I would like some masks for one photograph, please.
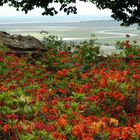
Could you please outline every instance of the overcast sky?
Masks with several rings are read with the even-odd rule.
[[[94,5],[89,2],[88,3],[82,2],[77,2],[77,5],[78,15],[98,15],[96,16],[101,15],[111,15],[111,11],[109,10],[101,10],[97,9],[95,5]],[[25,15],[25,14],[23,13],[25,12],[19,12],[19,11],[17,12],[15,8],[11,7],[7,6],[9,5],[5,5],[1,7],[0,8],[0,16],[26,16],[26,15],[29,16],[40,16],[42,12],[42,9],[37,9],[30,11],[29,12],[29,13]],[[59,15],[63,15],[65,13],[59,13]],[[56,8],[60,6],[56,5],[55,5]]]

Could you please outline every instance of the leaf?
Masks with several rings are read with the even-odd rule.
[[[26,134],[26,136],[24,135],[20,136],[20,140],[35,140],[36,139],[34,135],[30,134]]]

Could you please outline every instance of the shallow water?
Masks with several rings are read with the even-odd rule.
[[[65,40],[79,41],[89,39],[92,33],[93,34],[94,34],[97,39],[97,43],[108,44],[115,44],[116,40],[120,40],[122,41],[126,39],[125,36],[126,34],[130,34],[131,38],[131,40],[135,40],[139,42],[140,45],[140,30],[137,30],[137,26],[136,25],[129,27],[120,27],[120,23],[109,19],[111,18],[109,17],[105,17],[85,16],[58,16],[56,17],[0,17],[0,30],[9,32],[9,33],[13,34],[32,35],[38,38],[38,39],[42,39],[44,37],[39,33],[42,31],[47,31],[51,33],[51,34],[55,34],[61,37]]]

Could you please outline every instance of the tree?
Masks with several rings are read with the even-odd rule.
[[[140,26],[140,0],[89,0],[93,3],[96,4],[99,9],[111,9],[112,11],[112,13],[111,18],[112,16],[115,20],[122,21],[122,24],[120,25],[128,26],[136,23],[137,24]]]
[[[87,2],[89,1],[94,4],[100,9],[109,9],[112,11],[112,15],[111,15],[115,20],[122,21],[122,24],[120,25],[128,26],[135,23],[139,25],[140,27],[140,0],[79,0],[82,1]],[[0,2],[0,6],[1,6],[6,3],[7,3],[11,6],[15,7],[17,10],[21,10],[25,12],[26,13],[30,10],[34,9],[36,7],[40,7],[43,9],[44,9],[43,15],[50,15],[52,16],[58,13],[58,11],[63,11],[68,14],[72,13],[76,14],[77,13],[76,4],[76,0],[1,0]],[[61,5],[59,10],[55,10],[57,9],[52,5],[55,3],[56,3]]]

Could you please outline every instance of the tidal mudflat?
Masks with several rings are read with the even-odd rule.
[[[99,19],[92,18],[86,17],[83,21],[82,17],[78,18],[69,18],[65,19],[64,17],[51,19],[44,18],[34,17],[19,18],[15,19],[6,17],[8,18],[0,18],[1,21],[0,26],[0,30],[10,32],[8,33],[17,34],[28,35],[32,35],[40,39],[43,37],[40,33],[42,31],[46,31],[52,34],[58,35],[58,36],[63,38],[63,40],[74,41],[82,41],[90,38],[91,34],[94,34],[97,39],[97,43],[114,45],[117,40],[122,41],[126,39],[125,37],[127,33],[128,34],[130,35],[130,40],[136,40],[140,45],[140,30],[137,30],[137,25],[129,26],[131,27],[121,27],[119,22],[117,22],[113,20],[101,18]]]

